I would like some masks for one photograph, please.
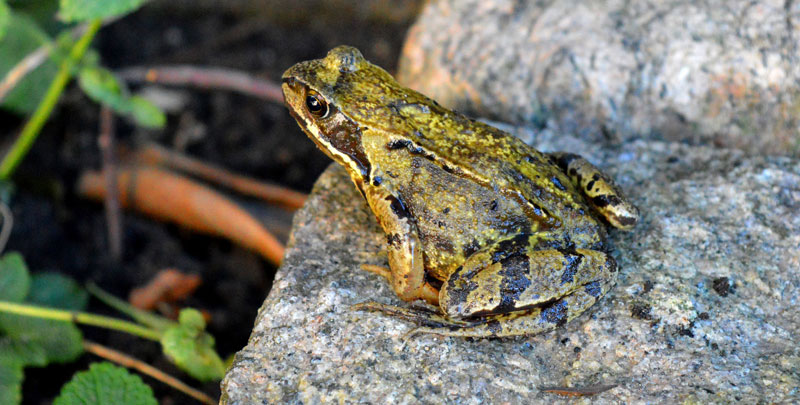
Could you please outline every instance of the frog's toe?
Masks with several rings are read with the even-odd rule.
[[[391,317],[398,318],[420,325],[432,327],[440,327],[452,323],[452,322],[442,315],[426,308],[419,307],[409,308],[380,303],[375,301],[368,301],[351,306],[351,310],[362,311],[379,312]]]

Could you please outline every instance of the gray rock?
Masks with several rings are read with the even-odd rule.
[[[655,403],[800,402],[800,310],[800,161],[791,158],[746,157],[742,152],[659,142],[634,141],[612,148],[596,148],[576,138],[522,131],[523,138],[534,140],[544,150],[564,149],[582,154],[614,176],[643,212],[642,222],[631,232],[610,232],[621,269],[617,287],[585,314],[551,333],[508,339],[470,339],[423,335],[403,338],[413,326],[379,314],[349,311],[350,305],[371,299],[403,306],[382,278],[359,269],[360,263],[385,264],[384,237],[359,194],[339,166],[330,167],[319,180],[306,206],[297,213],[287,257],[257,318],[249,344],[238,354],[222,384],[224,404],[345,402],[390,403],[630,403],[636,401]],[[542,386],[582,387],[616,383],[617,387],[591,398],[567,399],[539,391]]]
[[[800,25],[800,2],[787,0],[670,0],[651,2],[633,2],[621,0],[581,1],[442,0],[429,2],[408,36],[398,74],[400,81],[455,109],[508,122],[525,123],[598,141],[607,138],[619,140],[640,137],[736,147],[758,153],[800,154]]]

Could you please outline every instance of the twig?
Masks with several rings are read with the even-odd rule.
[[[73,68],[83,57],[89,45],[102,24],[102,20],[97,19],[92,21],[82,36],[72,48],[69,55],[61,65],[59,70],[49,87],[44,97],[16,140],[0,164],[0,179],[8,179],[31,147],[48,118],[65,87],[71,77]]]
[[[305,202],[307,195],[284,187],[259,181],[233,173],[222,168],[212,165],[160,146],[151,142],[136,152],[137,160],[146,164],[162,166],[190,174],[205,180],[233,190],[239,193],[257,198],[280,205],[291,210],[299,209]]]
[[[139,360],[112,349],[84,339],[83,346],[86,351],[94,354],[100,357],[116,363],[125,367],[134,369],[143,374],[147,375],[180,391],[192,397],[205,404],[214,405],[219,403],[204,393],[189,386],[178,379],[166,373]]]
[[[8,206],[4,202],[0,201],[0,214],[3,220],[2,223],[2,227],[0,230],[0,253],[4,250],[7,242],[8,242],[13,226],[13,214]]]
[[[35,50],[26,56],[9,71],[0,83],[0,102],[13,90],[22,78],[42,64],[46,60],[53,48],[52,42],[48,42]]]
[[[104,202],[108,234],[109,246],[112,258],[116,261],[121,260],[123,247],[122,238],[122,217],[120,207],[118,190],[117,183],[117,175],[118,167],[116,157],[113,111],[106,105],[102,105],[100,115],[100,134],[98,138],[98,142],[102,155],[103,170],[106,189],[113,191],[106,193]]]
[[[248,95],[279,103],[283,103],[282,91],[279,85],[271,81],[254,77],[248,73],[231,69],[217,68],[208,68],[185,65],[179,66],[165,66],[148,68],[144,67],[135,67],[127,68],[119,72],[120,77],[126,81],[181,85],[191,85],[203,89],[218,89],[235,91]]]

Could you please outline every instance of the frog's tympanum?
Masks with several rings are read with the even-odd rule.
[[[366,61],[357,49],[343,45],[330,51],[325,58],[298,63],[283,73],[282,87],[288,107],[302,129],[332,159],[344,166],[385,232],[388,245],[388,268],[368,266],[364,268],[384,276],[402,301],[424,300],[440,311],[392,306],[373,302],[356,305],[358,309],[376,310],[420,324],[416,331],[449,335],[482,337],[536,334],[562,325],[582,313],[610,290],[616,280],[617,264],[608,253],[604,222],[621,229],[633,228],[639,213],[610,178],[580,156],[566,153],[541,153],[510,134],[445,108],[424,95],[399,85],[386,71]]]

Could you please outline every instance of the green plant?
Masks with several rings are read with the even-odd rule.
[[[101,66],[97,54],[90,51],[89,46],[104,21],[126,14],[139,8],[146,0],[59,0],[57,17],[67,25],[44,19],[48,26],[44,27],[33,17],[53,1],[21,2],[17,3],[0,0],[0,76],[5,77],[0,84],[0,107],[22,114],[32,113],[13,145],[0,161],[0,180],[8,179],[32,146],[70,79],[78,75],[80,86],[90,98],[131,119],[139,125],[147,127],[162,127],[165,122],[165,115],[154,105],[139,97],[131,96],[126,86],[109,71]],[[23,70],[31,61],[27,58],[41,51],[50,57],[30,73]],[[55,29],[60,32],[52,40],[47,32]],[[74,33],[80,36],[76,41],[73,37]]]
[[[204,381],[221,379],[225,370],[223,362],[214,349],[214,338],[205,331],[205,322],[199,312],[193,309],[185,309],[181,311],[178,322],[136,309],[94,286],[90,286],[91,292],[102,301],[134,318],[135,322],[83,312],[88,302],[88,293],[73,280],[55,273],[46,273],[30,275],[23,259],[18,253],[8,253],[0,258],[0,403],[19,403],[21,399],[21,387],[24,367],[42,367],[52,363],[72,362],[83,353],[84,344],[82,334],[75,324],[87,324],[129,333],[161,343],[164,354],[180,368],[195,378]]]

